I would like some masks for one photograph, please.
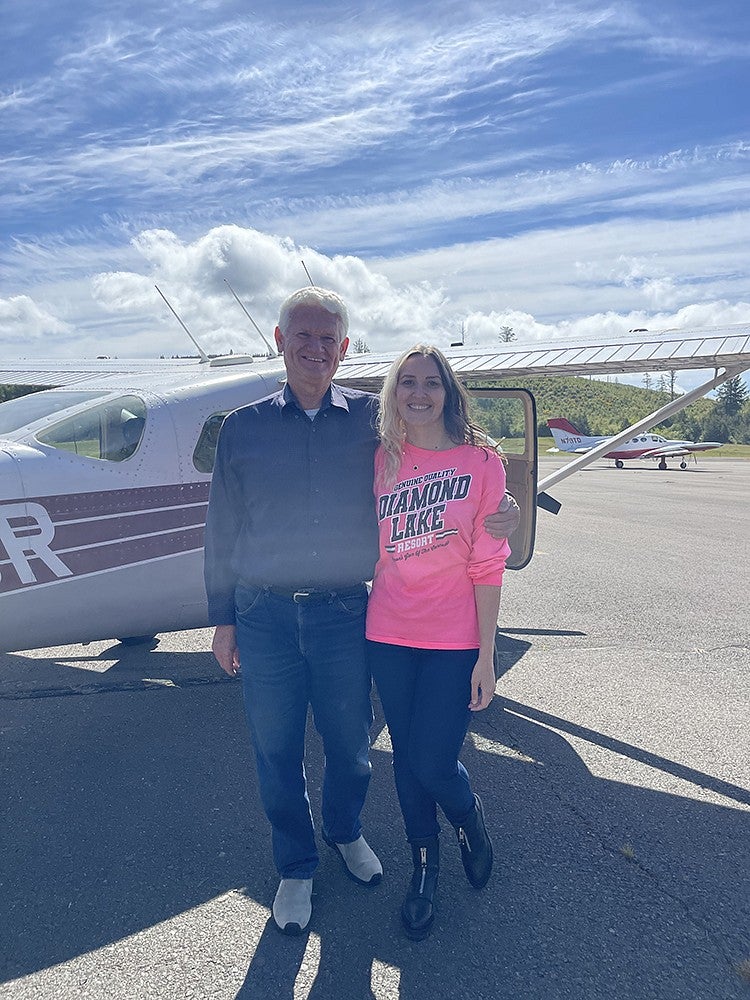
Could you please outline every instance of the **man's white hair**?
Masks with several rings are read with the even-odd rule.
[[[338,318],[341,331],[340,341],[343,341],[347,336],[349,324],[349,317],[347,308],[343,300],[333,291],[313,286],[306,286],[294,292],[283,301],[280,310],[278,325],[282,335],[286,335],[292,313],[299,307],[304,306],[320,307]]]

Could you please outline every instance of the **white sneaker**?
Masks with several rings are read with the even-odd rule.
[[[313,880],[309,879],[282,879],[275,897],[272,910],[274,921],[278,929],[283,933],[291,935],[297,935],[302,933],[310,921],[312,909],[311,899]]]
[[[381,882],[383,871],[381,863],[361,834],[358,839],[350,843],[340,844],[324,838],[329,845],[338,853],[342,860],[348,875],[356,882],[362,885],[376,885]]]

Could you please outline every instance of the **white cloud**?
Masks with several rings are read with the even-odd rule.
[[[207,351],[247,350],[249,346],[259,347],[257,336],[232,298],[225,282],[229,282],[264,334],[270,339],[283,298],[297,287],[307,284],[302,260],[316,284],[337,290],[349,303],[352,320],[352,336],[367,335],[372,345],[384,348],[401,337],[405,342],[434,335],[444,324],[440,313],[445,303],[440,289],[426,282],[396,286],[357,257],[346,255],[327,256],[310,247],[296,245],[292,240],[234,226],[217,227],[192,243],[184,243],[168,230],[142,232],[132,243],[143,257],[148,273],[104,272],[92,278],[93,297],[107,312],[139,312],[157,322],[170,319],[153,286],[156,282],[185,323]]]
[[[186,195],[200,182],[202,200],[227,199],[227,182],[243,197],[248,185],[283,170],[301,174],[399,144],[424,150],[454,144],[458,132],[515,130],[518,105],[532,101],[537,116],[554,97],[554,87],[529,87],[530,62],[559,46],[590,44],[602,33],[622,31],[613,12],[574,4],[555,10],[542,7],[520,8],[500,16],[476,7],[459,17],[458,9],[439,9],[429,21],[410,9],[381,18],[340,18],[334,11],[313,37],[304,19],[292,18],[284,25],[252,17],[225,20],[197,17],[184,7],[174,9],[175,21],[165,30],[146,12],[143,26],[107,9],[98,17],[93,6],[71,37],[62,38],[48,74],[20,83],[13,128],[26,133],[34,151],[45,141],[44,156],[28,155],[27,147],[9,161],[14,183],[5,187],[1,203],[5,211],[44,207],[63,186],[70,195],[85,192],[99,198]],[[476,110],[466,98],[489,89],[487,98]],[[461,163],[448,162],[434,172],[460,173]],[[413,181],[416,172],[403,166],[391,165]],[[416,201],[413,193],[404,191],[403,200]]]
[[[620,162],[598,165],[584,163],[556,170],[527,171],[486,180],[471,178],[432,181],[420,187],[356,197],[293,201],[280,206],[271,223],[298,233],[316,233],[319,240],[329,243],[351,242],[351,232],[361,232],[360,245],[371,252],[403,245],[410,237],[425,240],[435,231],[474,219],[484,219],[483,228],[512,232],[517,218],[555,218],[559,229],[604,210],[621,216],[674,214],[691,204],[697,212],[735,210],[750,203],[750,175],[747,170],[750,148],[735,145],[675,153],[652,160]],[[725,176],[716,177],[716,170],[724,171]]]
[[[560,275],[562,246],[545,260],[533,260],[543,236],[530,247],[527,240],[510,241],[510,246],[461,247],[415,258],[370,262],[351,255],[327,255],[287,239],[231,225],[214,229],[189,244],[168,231],[147,231],[132,241],[143,259],[144,271],[100,273],[92,281],[95,300],[110,313],[139,314],[151,325],[175,326],[152,286],[157,282],[183,320],[208,351],[260,349],[259,340],[229,293],[227,280],[270,340],[281,300],[294,289],[307,283],[302,260],[316,284],[336,289],[349,302],[352,318],[352,336],[365,336],[373,350],[401,348],[423,339],[447,346],[465,324],[466,343],[493,343],[501,326],[512,326],[518,340],[620,338],[633,328],[684,328],[750,322],[750,303],[709,298],[701,303],[674,304],[678,286],[671,276],[654,276],[658,265],[646,258],[618,256],[606,276],[610,287],[619,281],[620,293],[629,306],[619,311],[606,305],[613,296],[609,286],[587,296],[581,288],[578,315],[556,311],[555,317],[544,318],[539,309],[525,310],[515,307],[512,281],[505,284],[505,306],[492,307],[493,295],[481,296],[475,284],[488,278],[499,257],[516,262],[511,278],[538,286],[540,272],[559,288],[569,275]],[[440,267],[451,256],[453,268]],[[576,274],[575,261],[570,261],[571,274]],[[592,284],[592,268],[585,281]]]
[[[24,343],[28,340],[37,340],[49,335],[69,334],[71,330],[70,325],[61,320],[46,309],[38,305],[33,299],[26,295],[18,295],[8,298],[0,298],[0,342]]]
[[[372,350],[397,350],[423,340],[447,348],[464,325],[466,345],[497,344],[500,327],[511,326],[518,342],[620,340],[633,328],[685,330],[750,322],[750,302],[741,296],[731,299],[706,294],[701,301],[669,302],[685,277],[671,267],[682,259],[684,241],[678,231],[670,241],[680,250],[675,259],[659,257],[659,246],[667,242],[662,228],[641,227],[631,246],[626,243],[624,226],[619,239],[606,239],[606,227],[580,227],[555,240],[546,232],[473,246],[459,246],[399,259],[368,261],[353,255],[328,255],[287,238],[237,226],[219,226],[188,242],[168,230],[145,230],[120,252],[132,269],[99,271],[87,283],[77,279],[44,287],[40,300],[65,302],[65,321],[24,295],[0,301],[0,334],[9,355],[23,356],[28,337],[43,338],[46,357],[145,356],[193,353],[193,348],[153,286],[158,284],[201,345],[207,352],[264,351],[264,345],[228,291],[226,278],[270,341],[282,298],[307,282],[302,259],[317,285],[335,288],[350,304],[352,338],[364,336]],[[695,233],[695,253],[716,254],[720,241],[707,230]],[[686,390],[706,380],[701,373],[682,373],[679,385]],[[737,219],[737,239],[747,231],[748,219]],[[690,254],[686,266],[702,266]],[[701,292],[698,283],[684,294]],[[640,384],[639,376],[621,378]],[[66,248],[74,261],[76,249]]]
[[[611,220],[593,225],[573,225],[567,228],[543,229],[506,238],[489,239],[371,261],[371,266],[395,282],[439,281],[457,312],[521,309],[544,321],[558,322],[562,319],[611,311],[626,314],[639,309],[679,308],[695,302],[719,300],[741,301],[747,296],[747,277],[750,272],[750,247],[746,237],[750,224],[750,211],[684,220]],[[654,301],[659,281],[670,294],[670,302]]]

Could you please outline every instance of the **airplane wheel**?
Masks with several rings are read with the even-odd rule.
[[[658,465],[658,469],[664,471],[668,470],[667,469],[667,465],[665,461],[660,461]]]
[[[684,461],[683,460],[680,464],[680,468],[684,471],[687,467],[687,463]]]
[[[618,459],[619,460],[615,460],[615,466],[617,469],[621,469],[625,466],[624,465],[623,461]]]
[[[117,640],[124,646],[132,646],[143,645],[156,642],[156,635],[144,635],[140,636],[121,637]]]

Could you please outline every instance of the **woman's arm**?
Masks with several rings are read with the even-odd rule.
[[[501,586],[482,585],[476,584],[474,589],[480,636],[480,647],[476,664],[472,673],[471,684],[471,700],[468,707],[472,711],[478,711],[487,707],[491,701],[495,691],[494,656],[494,648],[501,593]]]

